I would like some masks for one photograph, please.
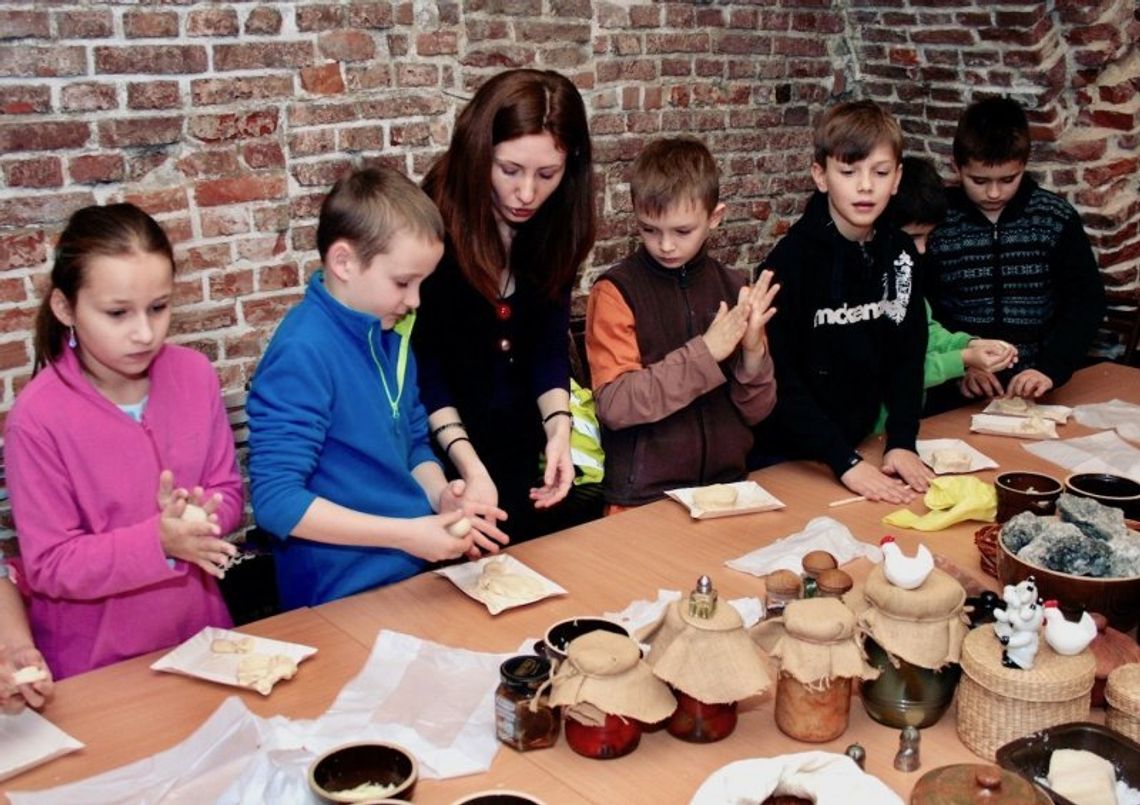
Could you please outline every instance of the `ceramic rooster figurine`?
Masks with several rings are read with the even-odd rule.
[[[908,590],[915,589],[922,585],[934,568],[933,556],[925,545],[920,544],[915,555],[908,557],[902,553],[893,536],[888,535],[881,538],[880,545],[884,555],[883,568],[885,577],[892,585]]]
[[[1094,620],[1087,611],[1082,613],[1081,619],[1077,622],[1068,621],[1062,613],[1056,600],[1049,600],[1044,603],[1045,633],[1045,641],[1056,653],[1069,656],[1081,653],[1097,635],[1097,629]]]

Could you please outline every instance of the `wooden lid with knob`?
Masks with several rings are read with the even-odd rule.
[[[1051,805],[1052,801],[1044,791],[1025,778],[1013,772],[989,764],[956,764],[937,768],[925,774],[916,784],[912,792],[910,802],[916,805],[920,803],[939,803],[943,805],[970,805],[974,803],[990,801],[1004,805]]]

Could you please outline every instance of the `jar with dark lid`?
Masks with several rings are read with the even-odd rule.
[[[495,715],[496,735],[500,741],[520,751],[552,747],[556,743],[560,727],[559,711],[548,703],[539,691],[551,675],[551,662],[546,658],[529,655],[520,655],[507,660],[500,667],[501,682],[495,693]]]
[[[817,578],[817,592],[820,597],[842,598],[853,586],[853,581],[850,575],[841,569],[835,568],[822,571]]]
[[[955,764],[937,768],[923,775],[916,784],[911,795],[910,802],[916,805],[928,803],[952,803],[999,802],[1003,805],[1051,805],[1052,800],[1043,791],[1028,780],[1013,772],[984,764]]]
[[[790,570],[777,570],[768,574],[765,578],[765,618],[778,616],[782,613],[788,602],[801,598],[802,583],[800,577]]]

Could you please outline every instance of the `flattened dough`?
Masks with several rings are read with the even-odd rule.
[[[737,496],[736,488],[727,484],[715,484],[698,488],[693,493],[693,503],[698,509],[706,510],[731,508],[736,504]]]

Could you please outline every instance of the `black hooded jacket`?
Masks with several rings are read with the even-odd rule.
[[[833,224],[826,194],[815,193],[805,211],[761,266],[772,269],[781,288],[775,302],[778,311],[767,328],[779,391],[775,411],[761,425],[759,433],[763,449],[790,457],[823,460],[839,477],[860,460],[855,447],[873,430],[881,405],[888,406],[886,450],[897,448],[914,450],[921,407],[927,324],[917,268],[917,255],[911,238],[880,219],[870,240],[863,245],[846,239]]]

